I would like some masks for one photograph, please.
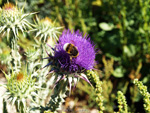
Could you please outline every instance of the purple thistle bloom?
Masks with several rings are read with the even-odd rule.
[[[82,33],[79,33],[79,31],[73,32],[75,31],[71,32],[70,30],[65,30],[60,37],[59,40],[58,44],[57,44],[55,49],[56,49],[55,53],[54,58],[58,59],[58,60],[60,63],[61,68],[62,68],[66,71],[71,72],[69,73],[76,72],[80,72],[84,69],[88,70],[93,68],[95,61],[95,56],[96,52],[95,51],[94,46],[88,37],[84,36],[83,38]],[[70,43],[74,45],[77,49],[79,53],[79,54],[76,58],[72,58],[72,60],[70,60],[70,56],[69,55],[63,48],[66,43]]]
[[[95,47],[88,36],[83,36],[83,34],[79,32],[79,30],[75,32],[76,31],[71,32],[70,30],[64,30],[62,34],[59,39],[59,40],[54,49],[52,48],[54,51],[54,56],[52,56],[48,54],[49,56],[50,61],[45,67],[49,65],[52,65],[50,73],[51,72],[55,71],[54,72],[58,73],[58,75],[63,75],[58,77],[57,76],[57,80],[55,86],[59,81],[64,79],[64,77],[67,78],[69,83],[70,89],[71,91],[71,82],[75,81],[74,82],[74,86],[76,85],[77,81],[76,79],[79,78],[83,79],[89,83],[91,83],[90,82],[86,76],[83,72],[84,70],[88,70],[93,69],[95,62],[95,56],[96,52],[94,48]],[[64,46],[66,43],[73,44],[77,50],[78,51],[78,55],[74,57],[71,56],[68,52],[64,50]],[[67,76],[68,75],[70,76]]]

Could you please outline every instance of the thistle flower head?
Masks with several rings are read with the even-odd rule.
[[[43,18],[45,19],[41,19],[41,22],[45,25],[52,25],[53,24],[51,19],[48,17]]]
[[[4,4],[3,8],[2,6],[3,10],[4,10],[7,11],[5,10],[15,11],[16,10],[17,12],[17,9],[13,3],[9,3],[9,2],[5,4]]]
[[[16,79],[18,82],[24,80],[24,76],[23,73],[18,73],[16,77]]]
[[[58,40],[58,34],[62,33],[58,31],[63,27],[56,27],[56,25],[55,20],[53,23],[51,19],[47,17],[43,19],[40,20],[38,17],[36,18],[37,22],[35,22],[36,26],[36,33],[37,31],[36,36],[37,38],[39,35],[41,41],[43,37],[45,43],[48,37],[49,37],[54,39],[55,41]]]
[[[20,72],[16,74],[17,73],[12,72],[11,76],[10,76],[5,73],[4,73],[7,80],[7,84],[5,86],[7,90],[5,94],[7,94],[4,96],[7,96],[10,101],[11,101],[13,106],[13,104],[17,104],[19,109],[19,106],[22,102],[23,104],[23,106],[26,107],[26,99],[31,99],[31,97],[37,95],[34,93],[37,89],[35,85],[35,79],[33,79],[31,75],[28,75],[28,74],[24,72]]]
[[[27,21],[26,17],[30,15],[31,14],[33,13],[28,14],[24,14],[23,12],[23,8],[21,9],[20,9],[16,6],[14,4],[7,2],[9,3],[4,4],[4,5],[0,11],[0,33],[4,33],[3,34],[7,33],[7,38],[9,38],[9,35],[11,31],[14,35],[16,39],[17,36],[19,31],[21,31],[23,33],[28,29],[26,28],[31,28],[31,23],[28,21]]]
[[[61,67],[62,68],[67,71],[71,72],[75,72],[80,71],[84,69],[89,70],[89,69],[93,69],[94,64],[95,60],[95,53],[94,46],[90,40],[91,39],[85,36],[82,36],[82,33],[78,33],[80,32],[78,31],[72,33],[68,30],[69,31],[64,31],[62,35],[59,40],[59,42],[56,46],[56,49],[55,56],[53,56],[57,58],[60,63]],[[72,44],[77,48],[78,52],[78,56],[74,58],[70,59],[70,55],[64,50],[64,45],[67,43]]]
[[[68,78],[70,85],[73,80],[76,81],[75,79],[79,77],[85,80],[90,83],[86,76],[83,72],[86,70],[88,70],[93,69],[93,68],[95,61],[95,57],[96,51],[95,53],[94,45],[87,36],[83,36],[83,34],[78,31],[74,31],[72,32],[69,30],[65,30],[60,37],[59,40],[54,49],[54,56],[49,55],[50,62],[45,66],[51,65],[52,66],[52,70],[61,75],[64,75],[61,77],[59,77],[57,81],[58,81],[65,78],[64,77]],[[67,44],[71,44],[67,46],[66,49],[64,49],[66,45]],[[74,52],[75,51],[77,52]]]

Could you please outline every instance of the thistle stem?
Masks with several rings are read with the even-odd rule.
[[[22,102],[20,102],[19,107],[17,102],[16,101],[15,106],[18,113],[25,113],[24,109],[25,109]]]
[[[51,110],[49,111],[53,112],[57,110],[60,109],[61,106],[64,101],[65,103],[64,99],[66,96],[66,94],[68,90],[67,84],[68,86],[68,80],[64,80],[66,79],[59,81],[59,82],[54,89],[54,94],[52,95],[48,105],[47,104],[46,108],[43,109],[46,110]]]

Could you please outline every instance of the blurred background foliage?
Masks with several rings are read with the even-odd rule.
[[[53,21],[56,20],[56,24],[65,28],[73,29],[77,30],[78,29],[86,34],[90,34],[89,35],[96,45],[96,47],[100,49],[99,53],[96,58],[98,62],[96,68],[102,71],[96,71],[103,82],[103,92],[104,100],[105,112],[109,112],[118,111],[116,96],[119,89],[125,94],[128,106],[129,111],[134,112],[139,112],[144,113],[143,102],[142,97],[139,93],[137,89],[133,84],[133,79],[138,78],[146,85],[150,88],[149,80],[150,78],[150,0],[26,0],[26,2],[23,0],[17,0],[17,3],[20,8],[24,7],[25,12],[36,12],[39,18],[50,17]],[[81,81],[78,85],[75,92],[68,98],[83,101],[89,99],[81,105],[90,108],[98,108],[94,100],[95,98],[94,94],[90,92],[92,88],[87,82]],[[33,42],[34,35],[32,32],[29,36],[26,34],[27,39],[24,38],[19,40],[19,44],[25,51]],[[9,62],[9,58],[6,57],[10,50],[6,48],[5,39],[0,39],[0,47],[5,49],[1,49],[0,54],[1,59],[7,58],[6,62]],[[7,0],[0,0],[0,4],[2,7]],[[32,17],[36,18],[34,14],[28,18],[32,23]],[[16,3],[15,0],[9,0],[11,2]],[[150,91],[150,89],[147,90]]]

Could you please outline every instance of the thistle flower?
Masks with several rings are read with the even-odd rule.
[[[58,40],[58,34],[60,34],[62,33],[58,31],[63,27],[56,27],[55,23],[56,25],[55,20],[53,23],[51,19],[47,17],[43,19],[40,20],[38,17],[36,18],[37,22],[35,22],[36,26],[36,30],[37,34],[36,32],[36,37],[40,36],[40,41],[43,37],[44,38],[44,42],[46,42],[46,39],[49,37],[54,39],[55,41]]]
[[[90,82],[86,76],[83,72],[86,70],[88,70],[93,69],[93,68],[95,61],[95,57],[96,51],[95,53],[94,45],[87,36],[82,36],[82,33],[78,32],[80,31],[75,31],[71,32],[70,30],[64,30],[64,31],[60,37],[58,42],[53,50],[54,50],[54,56],[52,56],[49,54],[48,53],[49,57],[46,59],[50,59],[50,62],[44,67],[51,65],[51,71],[49,72],[56,72],[54,73],[58,74],[58,79],[56,80],[56,84],[62,79],[67,78],[70,88],[71,91],[71,84],[73,80],[74,82],[74,88],[77,82],[77,78],[81,78],[90,83]],[[69,43],[73,45],[77,50],[78,51],[78,55],[75,57],[71,56],[71,54],[68,54],[68,52],[64,50],[64,46]],[[71,52],[72,51],[71,47],[69,51]]]
[[[94,45],[87,36],[83,36],[83,34],[78,31],[74,31],[72,32],[69,30],[64,30],[64,31],[60,37],[58,42],[55,47],[56,48],[53,48],[50,46],[54,53],[51,55],[47,53],[49,57],[48,57],[44,59],[49,59],[50,62],[44,67],[51,65],[51,68],[50,73],[55,72],[54,74],[56,79],[56,81],[54,87],[54,94],[52,95],[48,105],[46,106],[44,110],[56,111],[56,110],[60,109],[60,107],[64,101],[63,97],[64,98],[66,97],[66,93],[68,90],[68,82],[69,84],[70,91],[71,93],[72,82],[74,82],[74,89],[76,85],[79,78],[83,79],[89,83],[90,85],[91,83],[90,82],[84,73],[85,69],[86,70],[94,69],[93,68],[95,61],[95,57],[96,51],[95,53]]]
[[[33,79],[31,75],[28,75],[28,74],[24,72],[20,72],[16,74],[13,71],[11,75],[12,76],[10,76],[5,73],[4,73],[7,80],[7,84],[4,85],[4,88],[5,86],[7,90],[4,96],[8,97],[8,101],[9,99],[12,104],[12,105],[16,105],[17,109],[20,110],[25,110],[26,106],[26,103],[27,99],[32,100],[33,102],[32,96],[36,96],[35,90],[36,92],[37,88],[35,84],[35,79]]]
[[[12,11],[16,12],[14,11],[17,10],[15,6],[14,5],[14,4],[7,2],[9,3],[4,4],[3,9],[8,11],[8,10]],[[12,12],[12,13],[13,13],[13,12]]]
[[[4,5],[0,11],[0,33],[4,33],[3,34],[7,33],[7,38],[9,38],[9,34],[12,32],[14,35],[16,39],[17,37],[18,33],[20,30],[23,34],[27,29],[28,28],[32,28],[31,26],[32,24],[25,18],[28,16],[34,13],[24,14],[23,11],[23,7],[22,9],[18,9],[18,7],[13,4],[8,2],[9,3],[4,4]]]

